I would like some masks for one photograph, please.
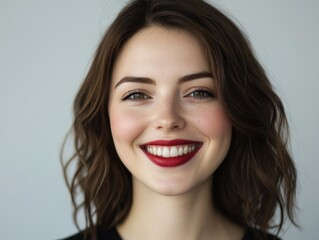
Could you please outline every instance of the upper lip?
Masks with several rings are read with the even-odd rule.
[[[161,146],[175,146],[180,145],[197,144],[201,144],[201,142],[195,141],[184,139],[175,139],[171,140],[157,140],[149,142],[146,143],[141,146],[148,146],[152,145]]]

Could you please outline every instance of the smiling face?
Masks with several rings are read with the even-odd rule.
[[[184,31],[152,26],[141,30],[130,39],[123,47],[114,65],[110,89],[109,112],[112,135],[117,152],[121,160],[132,174],[134,186],[145,186],[150,190],[166,195],[179,195],[190,191],[208,182],[227,154],[230,145],[232,126],[217,95],[213,79],[209,71],[209,67],[200,45],[196,38]]]

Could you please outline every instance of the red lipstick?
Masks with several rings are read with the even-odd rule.
[[[175,139],[173,140],[158,140],[147,143],[141,146],[141,148],[148,158],[155,164],[162,167],[172,167],[179,166],[191,160],[196,154],[203,144],[200,142],[181,139]],[[156,149],[156,151],[159,147],[161,152],[164,149],[169,152],[168,148],[174,146],[176,147],[175,152],[178,148],[179,150],[186,149],[175,156],[163,156],[164,152],[160,157],[158,154],[148,151],[148,148]]]

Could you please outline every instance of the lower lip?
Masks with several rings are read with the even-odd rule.
[[[200,148],[202,146],[197,146],[195,150],[185,155],[174,157],[165,158],[160,156],[156,156],[152,154],[151,154],[145,149],[143,149],[144,152],[149,159],[155,164],[161,167],[174,167],[182,165],[191,160],[196,154]]]

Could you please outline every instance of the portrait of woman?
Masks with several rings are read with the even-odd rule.
[[[161,0],[133,0],[119,14],[106,32],[99,45],[89,71],[74,100],[74,119],[73,128],[75,153],[64,165],[65,176],[68,180],[68,165],[75,161],[78,167],[68,184],[74,206],[75,215],[83,207],[86,217],[86,230],[66,239],[194,239],[246,239],[277,239],[286,216],[294,223],[294,215],[296,184],[296,170],[292,159],[287,149],[288,125],[283,105],[254,54],[246,37],[232,21],[216,8],[204,1],[192,0],[175,1]],[[278,222],[272,222],[277,208],[279,212]],[[82,201],[77,200],[79,190],[83,195]],[[274,235],[266,232],[275,228]]]
[[[283,240],[317,239],[319,210],[318,139],[319,43],[319,1],[270,0],[266,1],[176,0],[72,0],[38,1],[11,0],[0,2],[1,29],[0,48],[0,164],[0,239],[11,240],[29,239],[92,240],[256,240],[278,239]]]

